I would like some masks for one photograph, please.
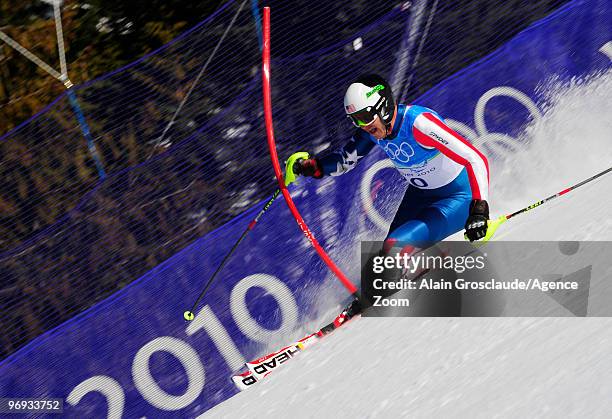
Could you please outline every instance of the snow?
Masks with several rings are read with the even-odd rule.
[[[395,418],[400,417],[551,417],[605,417],[612,411],[612,318],[357,318],[302,353],[265,380],[203,414],[201,418],[224,417],[238,418],[273,417]],[[549,86],[550,98],[542,119],[526,128],[524,135],[530,142],[530,149],[509,157],[492,175],[492,196],[496,215],[519,209],[612,166],[612,71],[586,81]],[[500,228],[495,240],[612,240],[612,173],[509,221]],[[451,239],[462,239],[460,233]]]
[[[612,408],[612,383],[607,372],[612,368],[610,325],[609,319],[515,319],[509,318],[453,319],[363,318],[350,323],[292,361],[269,378],[214,408],[205,417],[251,418],[256,417],[333,417],[339,418],[394,417],[537,417],[601,417]]]

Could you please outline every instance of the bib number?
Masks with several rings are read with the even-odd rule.
[[[410,181],[409,181],[413,186],[421,188],[424,188],[428,186],[428,184],[424,179],[416,177],[410,178]]]

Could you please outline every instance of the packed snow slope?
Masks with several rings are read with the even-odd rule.
[[[208,411],[202,417],[251,418],[256,417],[380,418],[413,417],[608,417],[612,407],[612,318],[357,318],[302,353],[262,382]],[[521,208],[612,166],[612,78],[609,72],[586,81],[548,87],[551,92],[543,120],[526,127],[524,134],[530,146],[492,167],[492,206],[496,215]],[[496,240],[612,240],[612,178],[610,174],[507,222],[496,235]],[[610,273],[611,262],[604,270]],[[609,285],[600,284],[606,292]]]

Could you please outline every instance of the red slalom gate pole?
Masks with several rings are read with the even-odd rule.
[[[270,8],[265,6],[263,16],[263,41],[262,62],[263,68],[262,75],[264,107],[265,121],[268,145],[272,163],[279,187],[290,210],[298,225],[306,237],[312,244],[319,255],[329,268],[336,276],[347,290],[356,297],[358,293],[356,287],[345,275],[332,260],[318,242],[304,221],[294,203],[285,185],[282,172],[278,158],[274,136],[272,117],[271,92],[270,81]]]

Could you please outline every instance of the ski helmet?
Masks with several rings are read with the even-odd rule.
[[[370,74],[359,77],[348,87],[344,99],[344,105],[347,116],[356,127],[363,127],[369,125],[378,115],[388,132],[395,113],[395,102],[390,85],[383,77],[375,74]]]

